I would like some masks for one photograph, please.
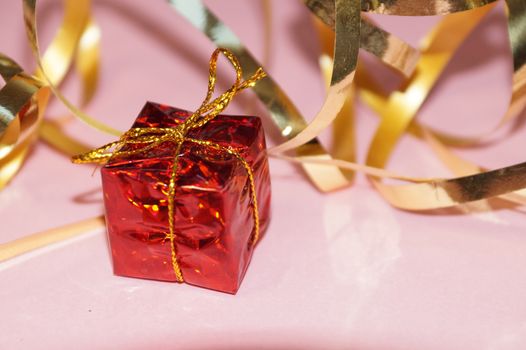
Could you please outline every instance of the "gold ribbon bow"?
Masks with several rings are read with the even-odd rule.
[[[169,182],[168,201],[169,233],[166,234],[166,239],[170,239],[172,264],[177,281],[184,282],[184,280],[180,266],[177,260],[177,250],[175,244],[175,232],[174,217],[175,207],[174,203],[179,156],[182,145],[186,142],[190,142],[223,152],[232,156],[239,160],[247,172],[249,181],[254,223],[254,234],[252,240],[253,245],[259,240],[259,219],[254,176],[251,167],[238,151],[230,147],[226,147],[210,141],[196,139],[186,136],[191,129],[198,129],[219,115],[229,104],[238,92],[255,85],[257,81],[265,77],[266,73],[260,68],[249,79],[242,81],[242,68],[236,57],[228,50],[220,48],[214,51],[211,57],[207,95],[199,108],[182,123],[172,128],[133,128],[123,134],[118,141],[113,142],[83,154],[73,157],[73,163],[105,163],[114,156],[127,156],[142,153],[154,148],[165,142],[171,142],[176,145],[174,149],[174,162]],[[224,55],[234,67],[236,74],[235,83],[225,92],[211,101],[215,88],[217,76],[217,61],[220,54]],[[139,147],[132,150],[122,150],[127,145],[134,145]]]

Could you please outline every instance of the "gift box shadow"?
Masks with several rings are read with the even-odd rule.
[[[76,194],[72,199],[73,202],[77,204],[91,204],[98,203],[103,204],[102,191],[103,190],[99,187],[86,191]]]

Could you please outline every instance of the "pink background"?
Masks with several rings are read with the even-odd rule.
[[[426,215],[397,211],[385,203],[360,176],[356,187],[322,196],[306,181],[296,166],[271,159],[273,182],[273,221],[258,249],[238,295],[232,296],[183,285],[113,277],[103,229],[0,264],[0,349],[119,349],[177,348],[194,349],[307,349],[330,348],[363,349],[526,349],[526,238],[523,212],[505,210],[467,215]],[[163,1],[94,0],[96,17],[103,30],[103,61],[100,90],[87,112],[122,130],[127,129],[147,99],[189,109],[197,107],[205,94],[208,58],[214,48],[206,38],[169,9]],[[497,9],[465,44],[419,118],[443,130],[475,135],[491,128],[506,109],[509,96],[511,67],[502,6]],[[0,243],[103,213],[98,172],[92,177],[93,167],[71,165],[68,159],[43,144],[37,144],[20,174],[0,195]],[[314,116],[325,94],[317,66],[318,46],[307,12],[297,0],[274,1],[272,56],[267,68],[306,116]],[[262,19],[258,0],[207,1],[259,58],[263,53]],[[34,64],[23,32],[21,1],[3,1],[0,5],[0,49],[30,69]],[[524,129],[511,134],[499,132],[499,144],[458,153],[491,168],[524,161]],[[390,168],[410,175],[448,175],[425,146],[409,137],[401,142]],[[415,45],[439,18],[408,18],[375,16],[380,24]],[[60,0],[42,0],[39,15],[42,42],[47,44],[60,19]],[[358,106],[358,145],[362,157],[378,120],[366,107]],[[74,121],[67,130],[95,146],[112,139]],[[246,92],[228,112],[245,114],[253,110],[252,95]],[[78,90],[75,79],[68,79],[63,91],[75,101]],[[50,118],[66,115],[65,108],[54,102],[47,114]],[[275,144],[273,127],[268,123],[269,142]],[[225,81],[231,74],[223,67]]]

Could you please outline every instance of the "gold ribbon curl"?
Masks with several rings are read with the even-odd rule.
[[[526,174],[523,163],[489,172],[470,175],[463,172],[460,178],[426,180],[406,177],[407,181],[419,183],[399,186],[388,185],[381,182],[380,178],[390,177],[401,178],[383,170],[389,156],[401,135],[411,124],[412,119],[459,46],[497,1],[434,0],[431,7],[427,2],[420,7],[416,2],[386,1],[365,1],[359,2],[326,0],[317,2],[328,4],[317,8],[334,8],[334,13],[318,14],[321,19],[334,18],[335,39],[334,48],[334,65],[327,97],[321,110],[311,123],[296,133],[284,133],[289,140],[269,151],[271,155],[291,159],[282,153],[294,149],[300,156],[294,159],[302,163],[309,176],[320,190],[326,191],[350,184],[347,178],[334,176],[333,168],[361,170],[370,175],[372,183],[387,201],[396,207],[409,210],[426,210],[450,207],[461,204],[504,195],[522,203],[519,192],[526,187]],[[357,58],[357,45],[363,24],[357,10],[359,6],[364,11],[404,15],[428,15],[460,13],[446,17],[426,43],[407,88],[403,91],[393,93],[389,99],[390,104],[382,109],[385,114],[369,149],[366,166],[332,158],[318,143],[314,138],[338,117],[343,105],[340,93],[349,88],[355,70]],[[241,62],[249,67],[257,65],[257,61],[250,55],[233,33],[198,0],[187,1],[171,0],[172,6],[217,44],[227,42],[240,57]],[[294,130],[290,125],[302,119],[297,113],[282,113],[296,110],[291,103],[273,81],[268,77],[259,87],[258,95],[270,112],[282,132]],[[512,37],[525,37],[516,33],[522,28],[519,24],[524,23],[524,0],[507,1],[510,15],[514,24],[510,31]],[[523,79],[514,78],[514,91],[524,92]],[[309,171],[308,164],[328,165],[318,172]],[[316,151],[301,153],[312,144],[316,145]],[[519,111],[524,108],[519,104],[513,104],[513,111]],[[516,77],[524,76],[524,69],[517,70],[516,63]],[[264,97],[272,92],[274,97],[271,101]],[[512,45],[512,48],[523,50],[521,45]],[[514,50],[515,63],[518,57]],[[308,5],[317,1],[306,1]],[[222,37],[216,33],[226,33]]]
[[[360,38],[360,48],[364,49],[380,60],[386,65],[405,76],[410,77],[414,70],[420,54],[419,50],[406,43],[401,39],[377,26],[373,21],[362,13],[361,19]],[[330,29],[335,30],[336,17],[334,1],[312,0],[303,0],[306,6]],[[334,51],[334,35],[330,35],[331,37],[330,42],[322,43],[322,48],[325,54],[330,51],[331,56]]]
[[[4,187],[15,175],[20,168],[33,143],[41,136],[66,149],[60,137],[51,136],[48,130],[49,122],[42,119],[49,100],[51,89],[46,79],[53,85],[60,84],[70,69],[72,64],[76,63],[81,81],[83,95],[82,100],[83,104],[87,103],[92,97],[96,89],[99,58],[99,32],[98,27],[92,19],[90,12],[90,0],[64,0],[64,17],[61,25],[53,39],[38,63],[39,69],[33,74],[26,73],[16,62],[5,55],[0,54],[0,74],[7,84],[0,91],[0,190]],[[35,0],[24,0],[23,5],[26,30],[30,44],[38,48],[36,31]]]
[[[431,37],[419,59],[414,50],[398,39],[398,44],[390,46],[384,53],[376,52],[376,56],[389,65],[407,75],[412,72],[415,64],[419,73],[411,76],[408,86],[419,77],[425,76],[429,77],[426,89],[428,93],[459,45],[490,8],[489,4],[496,1],[482,0],[433,0],[432,6],[419,6],[416,2],[386,1],[305,0],[308,6],[324,21],[334,27],[334,65],[331,76],[331,82],[326,99],[320,111],[311,123],[307,124],[296,108],[274,81],[268,76],[255,87],[255,92],[267,107],[276,125],[288,141],[270,150],[271,155],[300,162],[315,185],[324,192],[350,185],[352,181],[352,173],[344,169],[359,170],[369,174],[374,185],[390,203],[399,208],[417,210],[440,208],[500,195],[508,192],[502,188],[474,196],[460,195],[463,187],[461,179],[435,179],[429,180],[397,175],[384,170],[388,157],[397,141],[406,129],[413,127],[411,116],[399,118],[393,123],[386,121],[385,115],[373,141],[366,166],[341,159],[336,159],[314,138],[340,115],[344,117],[344,107],[349,100],[349,93],[355,72],[359,46],[374,53],[374,45],[367,45],[365,38],[382,33],[384,38],[396,38],[387,32],[369,30],[370,36],[364,35],[367,29],[376,27],[360,12],[370,12],[401,15],[432,15],[466,11],[457,15],[462,17],[448,16]],[[218,45],[228,48],[238,56],[247,74],[260,66],[235,35],[198,0],[169,0],[170,5],[189,20]],[[512,39],[523,38],[520,24],[524,22],[524,2],[520,0],[507,1],[510,17],[510,31]],[[514,79],[514,98],[513,111],[522,111],[524,100],[524,69],[516,64],[516,73]],[[35,0],[24,0],[28,32],[34,50],[38,57],[38,45],[34,20]],[[93,126],[111,133],[116,131],[89,118],[65,100],[50,82],[50,87],[76,115]],[[374,89],[361,89],[360,94],[370,101],[375,100],[376,110],[383,110],[382,101]],[[413,185],[391,186],[380,183],[379,178],[396,178],[419,183]],[[420,130],[420,134],[428,139],[435,137],[442,141],[456,141],[453,137]],[[388,100],[399,100],[413,90],[408,88],[402,92],[395,92]],[[514,172],[513,181],[515,189],[521,189],[522,174]],[[419,109],[418,104],[407,107],[414,117]],[[295,150],[297,156],[291,158],[283,154],[290,150]],[[340,145],[333,154],[351,154],[355,152],[343,152]],[[397,61],[393,57],[403,57],[402,52],[412,59]],[[450,44],[444,39],[433,41],[436,36],[443,38],[454,38]],[[479,181],[483,174],[471,176],[470,181]],[[324,10],[325,14],[316,13],[316,8]],[[440,143],[428,141],[436,148]],[[448,35],[455,29],[455,36]],[[461,31],[460,36],[456,31],[459,27]],[[514,119],[508,116],[504,120]],[[522,45],[515,45],[522,50]],[[51,80],[43,74],[46,80]]]
[[[86,114],[67,99],[58,89],[57,84],[62,78],[66,71],[63,67],[71,62],[75,53],[79,52],[77,56],[78,60],[78,67],[86,87],[83,96],[84,103],[93,95],[96,82],[96,75],[98,67],[99,57],[98,47],[100,39],[100,33],[90,16],[90,10],[91,0],[66,0],[66,10],[65,21],[58,33],[56,43],[51,49],[56,49],[48,56],[50,60],[45,60],[46,54],[41,58],[36,21],[36,0],[22,0],[26,32],[39,69],[38,74],[46,83],[54,94],[77,118],[93,128],[109,134],[120,135],[121,132],[109,126]],[[73,36],[70,32],[82,34],[82,36]]]
[[[339,48],[335,54],[339,66],[332,74],[332,84],[325,103],[318,114],[325,125],[331,124],[332,118],[343,106],[347,98],[347,90],[350,86],[354,74],[360,40],[360,17],[359,0],[338,1],[337,9],[338,17],[335,26],[340,42]],[[308,124],[297,108],[274,80],[269,75],[254,88],[254,92],[267,108],[274,123],[284,138],[290,141],[297,142],[298,135],[307,139],[296,149],[297,155],[308,155],[319,160],[328,160],[333,159],[317,139],[306,135],[313,135],[323,128],[322,125],[315,130],[308,128]],[[223,23],[199,0],[168,0],[169,4],[181,15],[201,31],[213,42],[218,46],[229,48],[239,59],[247,76],[262,65],[250,53],[235,34]],[[352,182],[353,178],[334,165],[323,165],[312,163],[303,163],[302,166],[313,183],[322,191],[331,191],[347,186]],[[281,147],[290,147],[291,144],[284,143]]]
[[[229,104],[240,91],[255,86],[256,82],[265,77],[266,73],[260,68],[249,78],[242,82],[242,68],[234,54],[225,49],[220,48],[215,50],[211,57],[207,95],[199,108],[182,123],[172,128],[133,128],[123,134],[119,140],[83,154],[73,157],[73,163],[105,163],[112,158],[140,154],[152,149],[166,142],[174,143],[174,162],[171,172],[168,188],[168,209],[169,231],[166,235],[166,239],[170,239],[172,264],[177,282],[185,282],[177,257],[177,249],[175,243],[176,236],[174,219],[175,215],[175,202],[177,173],[181,147],[187,142],[196,144],[228,154],[234,157],[242,164],[248,175],[251,203],[253,214],[254,232],[251,238],[252,244],[255,245],[259,239],[259,218],[254,176],[253,171],[248,163],[237,150],[231,147],[225,147],[211,141],[195,139],[187,136],[190,130],[200,128],[218,116]],[[217,74],[217,61],[220,53],[227,58],[234,68],[236,73],[236,79],[233,85],[225,92],[211,101],[215,89]],[[123,148],[128,145],[137,146],[132,151]]]
[[[487,170],[453,154],[445,145],[464,146],[480,142],[494,131],[518,116],[525,106],[525,97],[524,56],[521,52],[526,32],[525,27],[518,24],[524,23],[525,7],[526,1],[506,1],[511,45],[515,70],[513,78],[513,85],[509,108],[495,129],[478,137],[463,138],[435,132],[414,122],[418,111],[429,95],[444,68],[462,42],[494,5],[476,10],[447,17],[425,42],[421,60],[416,68],[418,72],[407,83],[404,91],[396,92],[386,99],[379,97],[379,92],[365,88],[361,93],[367,103],[382,116],[382,121],[369,150],[368,164],[372,166],[384,166],[397,141],[405,131],[412,131],[425,139],[440,159],[453,173],[461,178],[411,188],[419,201],[408,206],[410,192],[403,193],[407,188],[397,188],[383,184],[377,179],[372,179],[373,183],[382,194],[390,199],[393,205],[408,209],[434,209],[471,201],[490,198],[499,196],[509,202],[520,204],[526,204],[524,185],[524,163],[490,172],[480,173]],[[432,200],[433,193],[444,193],[436,199]],[[448,35],[455,32],[454,36]]]
[[[42,118],[49,95],[49,90],[37,79],[23,72],[22,68],[9,58],[0,54],[0,74],[7,84],[0,90],[0,189],[4,187],[14,176],[21,166],[25,157],[36,138],[38,125]]]
[[[406,129],[425,139],[441,160],[458,176],[464,176],[488,170],[461,159],[450,152],[441,142],[451,145],[464,146],[477,143],[497,129],[517,116],[520,111],[524,109],[524,97],[517,93],[524,87],[519,83],[518,74],[514,75],[514,85],[510,108],[494,130],[478,137],[463,138],[436,132],[412,122],[418,110],[429,94],[441,73],[461,43],[493,6],[488,6],[478,10],[445,18],[433,34],[426,39],[416,72],[405,85],[405,89],[388,97],[382,96],[381,89],[364,76],[364,66],[358,73],[358,85],[361,96],[382,117],[382,121],[368,153],[368,165],[374,168],[384,166],[398,139]],[[523,176],[519,171],[508,180],[515,184],[507,189],[501,188],[506,174],[513,170],[521,169],[522,164],[512,167],[505,168],[500,171],[456,179],[431,181],[427,184],[410,185],[402,187],[389,186],[380,182],[379,177],[369,173],[371,180],[380,193],[396,207],[415,210],[434,209],[497,196],[499,192],[502,198],[509,202],[521,204],[526,203],[523,191],[512,193],[514,189],[522,189]],[[521,20],[518,15],[524,12],[524,1],[508,2],[509,14],[513,15],[515,24],[510,30],[515,67],[521,67],[517,53],[518,39],[524,37],[517,23]],[[458,12],[469,9],[459,5],[454,7]],[[436,13],[414,12],[413,15],[427,15]],[[399,6],[398,10],[407,14],[408,10]],[[319,1],[327,8],[330,1]],[[493,178],[502,172],[503,179]],[[320,18],[331,14],[322,14],[316,13]],[[502,184],[498,186],[487,184],[493,182]],[[393,102],[398,100],[398,106]],[[466,183],[471,184],[467,189]],[[450,184],[456,185],[451,189]]]
[[[480,136],[464,137],[437,132],[416,122],[417,113],[462,40],[467,37],[488,11],[495,0],[432,0],[428,1],[374,0],[304,0],[305,4],[336,33],[329,51],[335,63],[326,59],[322,65],[330,83],[328,100],[337,96],[338,102],[330,110],[325,107],[311,123],[310,134],[294,141],[296,156],[287,156],[280,152],[272,155],[300,163],[315,186],[324,192],[351,185],[354,171],[361,171],[368,175],[376,188],[395,207],[412,210],[435,209],[498,196],[513,203],[526,204],[525,164],[518,165],[480,174],[475,174],[486,169],[454,155],[447,146],[463,146],[477,144],[492,131]],[[0,189],[15,174],[36,135],[31,131],[35,119],[39,121],[50,89],[44,85],[57,86],[73,61],[77,63],[85,91],[83,101],[88,100],[95,90],[98,61],[98,28],[89,17],[89,0],[65,0],[66,14],[60,31],[41,61],[42,72],[37,77],[24,73],[17,64],[5,56],[0,55],[0,72],[8,84],[0,91]],[[366,165],[354,163],[354,142],[347,131],[352,132],[352,87],[350,83],[356,67],[358,46],[368,51],[408,78],[405,89],[388,96],[369,78],[363,66],[357,70],[357,89],[359,94],[382,118]],[[441,160],[458,176],[465,176],[457,179],[425,179],[396,175],[384,168],[398,140],[406,131],[425,140]],[[516,119],[526,104],[526,24],[526,2],[522,0],[506,0],[509,31],[514,63],[513,90],[509,109],[495,128]],[[239,58],[247,76],[261,66],[228,28],[198,0],[168,0],[172,7],[185,17],[217,45],[230,48]],[[384,31],[364,16],[366,12],[395,15],[416,16],[447,14],[467,11],[454,16],[447,16],[427,39],[419,52],[390,33]],[[274,122],[284,138],[290,140],[301,134],[308,124],[289,98],[271,77],[266,77],[255,88],[256,93],[268,109]],[[80,151],[87,148],[74,139],[67,138],[55,123],[44,121],[40,133],[44,139],[67,153]],[[35,0],[23,0],[27,31],[31,45],[39,61],[35,16]],[[316,139],[308,139],[331,122],[335,123],[336,146],[331,154]],[[98,129],[115,134],[116,130],[91,122],[69,101],[66,105],[76,115]],[[421,81],[426,81],[426,88],[420,86],[423,97],[414,103],[407,96]],[[380,178],[393,178],[416,183],[402,186],[391,186],[380,182]],[[392,118],[392,106],[403,112],[400,118]],[[24,99],[33,101],[28,109],[22,108]],[[54,46],[56,55],[47,53]],[[394,121],[394,127],[389,126],[386,120]],[[78,41],[80,36],[80,44],[63,44]],[[59,60],[47,59],[59,55]],[[40,80],[47,80],[53,84],[45,84]],[[460,28],[462,39],[457,37]]]

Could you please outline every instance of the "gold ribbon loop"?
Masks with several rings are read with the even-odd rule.
[[[174,273],[178,282],[185,282],[177,256],[177,249],[175,243],[176,236],[174,219],[175,211],[175,197],[178,163],[181,147],[186,141],[229,154],[239,160],[247,172],[251,194],[254,225],[252,240],[252,244],[256,244],[259,238],[259,219],[254,176],[252,169],[246,160],[235,150],[229,147],[225,147],[210,141],[199,140],[188,137],[187,134],[190,130],[199,128],[215,118],[224,110],[239,92],[254,85],[267,75],[260,67],[249,79],[242,81],[243,72],[240,63],[233,53],[226,49],[218,48],[213,53],[210,60],[209,79],[206,97],[198,109],[182,123],[172,128],[133,128],[123,134],[118,141],[113,142],[81,155],[75,156],[71,159],[75,163],[105,163],[113,157],[126,156],[143,153],[156,147],[165,142],[171,142],[175,144],[174,153],[174,162],[168,187],[168,207],[169,231],[165,238],[170,240],[171,248],[171,256]],[[224,55],[235,69],[236,79],[233,85],[224,93],[212,100],[217,80],[217,62],[220,54]],[[131,150],[123,150],[124,146],[130,144],[138,145],[138,147]]]
[[[410,77],[414,70],[420,54],[419,50],[413,47],[394,35],[380,28],[370,19],[363,13],[361,19],[360,47],[375,56],[387,65],[400,73],[406,77]],[[318,19],[334,31],[336,19],[335,6],[335,1],[311,0],[302,0]],[[333,46],[334,38],[329,45]]]
[[[0,91],[0,190],[4,187],[13,177],[22,164],[29,148],[39,135],[39,130],[43,122],[43,114],[50,95],[50,87],[45,83],[46,78],[53,85],[58,85],[66,75],[75,59],[83,84],[84,97],[82,102],[87,102],[95,92],[98,61],[98,40],[97,33],[98,29],[90,17],[90,0],[64,0],[65,9],[63,22],[44,54],[42,58],[37,57],[38,67],[37,72],[32,75],[24,71],[15,61],[4,55],[0,54],[0,74],[7,84]],[[24,20],[26,32],[31,46],[38,53],[38,47],[35,12],[36,8],[36,0],[23,0]],[[53,142],[61,144],[61,140],[55,137]]]
[[[0,55],[0,74],[6,83],[0,91],[0,190],[13,178],[21,166],[30,146],[36,138],[36,132],[49,96],[49,91],[39,80],[24,73],[22,69],[15,61],[4,55]]]
[[[23,5],[26,34],[37,62],[39,78],[46,82],[54,94],[77,118],[93,128],[109,134],[120,135],[121,132],[88,115],[78,108],[63,95],[57,86],[69,68],[78,49],[82,50],[82,55],[76,57],[84,57],[79,63],[79,68],[82,74],[85,91],[84,100],[92,95],[95,87],[96,81],[93,75],[97,73],[98,53],[98,31],[90,17],[90,10],[91,0],[65,0],[66,10],[63,24],[57,35],[57,39],[42,57],[40,51],[36,21],[36,0],[23,0]],[[50,50],[55,53],[47,55]],[[79,48],[79,40],[83,40]],[[59,59],[54,59],[55,55]]]

